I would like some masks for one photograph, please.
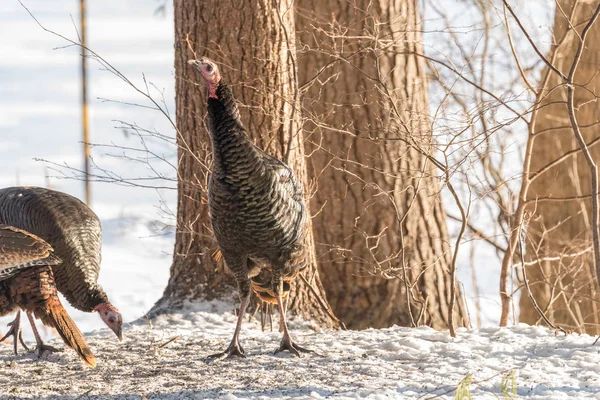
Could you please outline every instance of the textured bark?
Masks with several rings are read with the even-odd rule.
[[[422,52],[417,0],[389,0],[374,2],[367,0],[298,0],[297,30],[303,50],[299,57],[300,83],[311,82],[303,102],[309,120],[305,126],[305,136],[313,143],[309,146],[311,175],[318,175],[317,188],[310,207],[319,213],[314,219],[317,249],[323,281],[333,310],[348,326],[353,328],[382,327],[392,325],[428,324],[438,329],[446,329],[450,284],[448,270],[451,260],[448,234],[435,171],[424,156],[406,144],[405,140],[414,143],[426,152],[432,152],[425,66],[423,60],[410,52]],[[459,299],[458,326],[464,324],[463,302]],[[314,79],[323,66],[330,66]],[[412,288],[412,298],[407,293],[407,285]]]
[[[192,1],[174,0],[175,26],[176,117],[179,131],[178,142],[179,146],[178,225],[171,276],[163,297],[155,307],[180,304],[185,299],[210,299],[236,291],[231,276],[225,272],[222,263],[217,263],[210,257],[216,246],[210,227],[206,193],[211,151],[209,139],[205,124],[206,110],[206,90],[197,74],[187,63],[189,59],[207,56],[219,63],[223,79],[229,83],[240,106],[241,118],[252,140],[263,149],[282,159],[289,149],[288,163],[302,182],[307,182],[306,165],[298,104],[295,56],[294,12],[291,0],[257,0],[238,2],[232,0]],[[312,318],[326,327],[332,323],[320,303],[327,305],[317,270],[312,229],[310,227],[307,242],[308,271],[304,275],[311,287],[299,278],[290,296],[288,309],[303,316]]]
[[[533,261],[547,257],[555,257],[553,261],[541,261],[527,270],[533,295],[542,309],[546,309],[550,320],[566,328],[574,329],[580,332],[600,333],[600,320],[596,279],[593,267],[591,250],[585,254],[574,257],[567,256],[590,247],[592,243],[591,226],[590,174],[583,157],[580,153],[550,168],[532,183],[527,196],[529,200],[542,199],[528,208],[532,216],[528,230],[529,242],[527,250],[527,261]],[[532,174],[569,151],[579,148],[571,127],[566,103],[567,91],[556,74],[551,73],[548,83],[539,96],[543,101],[533,130],[538,135],[534,141],[531,169]],[[595,24],[588,36],[579,66],[575,75],[575,100],[576,116],[587,143],[598,138],[598,125],[600,114],[595,93],[600,92],[600,78],[597,73],[600,62],[600,24]],[[572,30],[568,32],[570,25],[561,12],[556,12],[554,24],[554,36],[557,42],[567,35],[563,44],[552,49],[557,54],[555,66],[566,75],[571,67],[579,42],[579,37]],[[597,6],[597,2],[580,2],[573,14],[573,23],[579,35]],[[533,324],[541,319],[526,295],[521,295],[519,321]],[[561,0],[557,2],[566,14],[570,15],[576,2],[572,0]],[[547,197],[560,198],[586,195],[585,199],[562,201],[546,201]],[[600,161],[600,148],[591,145],[590,150],[596,162]]]

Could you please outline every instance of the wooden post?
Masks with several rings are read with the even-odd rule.
[[[87,92],[87,80],[86,35],[85,12],[85,0],[80,0],[80,18],[81,40],[82,51],[81,68],[82,96],[82,114],[83,136],[84,169],[85,173],[84,181],[85,189],[85,200],[86,204],[90,205],[91,198],[91,194],[89,176],[89,159],[90,155],[89,148],[89,122],[88,115]]]

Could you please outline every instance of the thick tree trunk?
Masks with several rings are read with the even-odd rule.
[[[292,0],[257,0],[238,2],[231,0],[198,0],[192,1],[174,0],[175,31],[176,114],[178,130],[179,159],[178,172],[178,226],[170,280],[163,297],[155,307],[175,306],[188,299],[211,299],[235,291],[232,278],[224,270],[224,266],[210,258],[216,246],[210,227],[206,193],[210,162],[211,148],[205,124],[206,104],[206,89],[199,81],[198,74],[186,63],[189,59],[207,56],[219,62],[223,79],[229,83],[240,105],[241,118],[252,140],[263,149],[280,158],[289,153],[288,163],[302,182],[307,183],[306,165],[298,102],[295,57],[294,9]],[[312,228],[308,230],[307,246],[309,269],[303,275],[306,280],[298,278],[287,308],[305,317],[313,318],[324,326],[332,325],[332,321],[322,306],[327,304],[317,271]]]
[[[591,226],[590,173],[583,157],[580,153],[555,165],[532,182],[527,198],[532,201],[528,211],[533,215],[528,228],[527,260],[538,262],[528,267],[527,271],[533,295],[540,306],[555,323],[580,332],[596,333],[600,332],[600,320],[596,278],[592,262],[591,241]],[[533,130],[536,134],[530,172],[534,173],[571,150],[579,148],[569,121],[566,100],[567,87],[563,86],[559,77],[551,73],[548,83],[538,97],[543,99]],[[600,92],[600,77],[597,72],[600,61],[600,24],[596,23],[590,32],[575,77],[575,102],[576,116],[587,143],[598,138],[598,125],[600,114],[595,93]],[[553,48],[552,52],[558,52],[555,66],[567,76],[571,67],[579,42],[579,35],[597,6],[597,2],[579,2],[571,23],[578,30],[567,33],[571,26],[561,11],[556,12],[554,27],[554,37],[557,42],[565,37],[564,43]],[[540,320],[527,295],[522,293],[520,301],[520,321],[532,324]],[[559,0],[558,3],[566,15],[571,15],[576,0]],[[596,162],[600,161],[600,149],[597,145],[589,147]],[[558,200],[562,197],[588,196],[584,199]],[[573,255],[587,249],[586,254]]]
[[[297,30],[303,50],[299,57],[300,83],[310,83],[303,102],[306,113],[305,135],[310,142],[306,151],[311,154],[310,169],[318,178],[311,208],[318,213],[314,220],[317,249],[324,284],[334,311],[349,327],[358,328],[419,324],[427,324],[439,329],[447,328],[450,282],[448,270],[451,260],[449,240],[436,172],[423,154],[404,142],[409,142],[432,154],[425,65],[422,59],[410,53],[422,53],[418,6],[416,0],[390,0],[375,2],[367,0],[298,0]],[[459,299],[458,325],[464,324],[463,301]]]

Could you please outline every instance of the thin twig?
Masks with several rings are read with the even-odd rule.
[[[553,324],[546,316],[543,310],[539,306],[530,288],[529,281],[527,277],[524,255],[525,251],[525,247],[523,243],[524,230],[522,226],[519,236],[520,254],[522,269],[523,279],[526,289],[528,296],[534,307],[540,316],[549,326],[555,330],[559,330],[566,335],[567,333],[562,327]]]
[[[336,317],[331,308],[326,305],[320,297],[317,292],[308,281],[305,277],[304,274],[300,274],[300,277],[305,283],[311,291],[321,306],[324,311],[330,316],[330,318],[337,322],[342,329],[345,330],[347,329],[344,323]]]
[[[172,342],[173,342],[179,339],[180,337],[181,336],[177,335],[166,342],[158,346],[158,348],[163,348]]]
[[[503,0],[503,4],[509,11],[519,26],[521,30],[526,37],[529,42],[536,53],[539,57],[546,65],[549,68],[560,77],[563,81],[567,82],[567,77],[550,62],[538,48],[533,41],[533,40],[527,31],[522,24],[520,20],[516,15],[509,3],[505,0]]]
[[[520,74],[528,88],[537,96],[538,95],[537,91],[530,82],[524,70],[523,69],[516,51],[513,41],[509,22],[506,13],[507,6],[505,1],[503,9],[505,25],[508,41],[510,45],[511,51],[515,60],[518,69]]]

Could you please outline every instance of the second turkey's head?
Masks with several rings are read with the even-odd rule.
[[[104,302],[95,307],[94,311],[97,311],[104,322],[116,335],[121,342],[123,338],[122,335],[122,317],[120,313],[113,305],[108,302]]]
[[[205,57],[203,57],[198,60],[189,60],[188,63],[196,68],[201,74],[207,83],[209,91],[209,97],[217,99],[217,89],[220,83],[221,77],[217,64],[213,61]]]

